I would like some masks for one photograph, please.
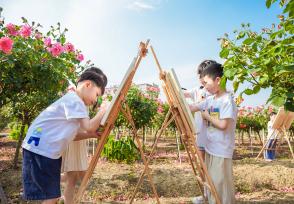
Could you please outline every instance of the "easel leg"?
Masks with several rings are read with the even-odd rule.
[[[294,155],[293,151],[289,138],[288,134],[284,126],[283,129],[284,136],[288,144],[292,157],[292,159],[294,159]]]
[[[166,128],[173,120],[174,118],[169,119],[170,116],[171,114],[170,110],[169,110],[166,116],[162,126],[160,130],[159,129],[158,134],[157,136],[154,144],[148,159],[147,162],[148,165],[152,157],[159,139],[163,132]],[[138,190],[138,189],[142,182],[147,169],[145,167],[144,169],[140,176],[139,180],[137,184],[134,192],[131,198],[131,203],[132,203]],[[170,120],[168,121],[167,121],[168,119]]]
[[[154,194],[156,198],[158,204],[159,203],[160,203],[158,195],[152,178],[150,173],[150,169],[146,160],[142,147],[141,143],[137,135],[137,129],[136,129],[134,121],[133,121],[129,107],[125,104],[126,109],[125,111],[122,107],[121,109],[122,113],[126,116],[130,123],[133,129],[133,133],[135,137],[136,143],[137,141],[138,146],[141,156],[142,159],[145,166],[146,172],[150,183]],[[132,199],[131,202],[129,203],[132,203]]]
[[[86,189],[86,187],[90,178],[94,171],[98,161],[103,148],[106,142],[106,139],[110,131],[111,130],[105,130],[103,135],[102,136],[94,155],[93,156],[85,175],[81,183],[77,193],[75,196],[74,201],[74,203],[79,203],[82,198],[83,194]]]

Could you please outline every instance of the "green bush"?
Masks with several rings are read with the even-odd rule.
[[[11,123],[7,126],[9,126],[11,130],[9,134],[9,138],[13,139],[14,140],[18,140],[20,135],[21,129],[21,124],[14,122]],[[25,127],[24,134],[25,136],[28,130],[28,126],[26,125]]]
[[[106,158],[110,161],[116,161],[129,163],[133,163],[141,158],[140,157],[139,151],[133,141],[131,137],[127,136],[128,137],[123,137],[119,140],[115,140],[114,136],[110,136],[102,152],[102,157]]]

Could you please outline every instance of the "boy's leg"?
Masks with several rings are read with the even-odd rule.
[[[53,198],[55,199],[50,199],[42,201],[42,204],[56,204],[58,200],[57,198]]]
[[[274,154],[274,150],[272,150],[273,148],[273,144],[274,140],[272,139],[271,138],[269,144],[268,149],[269,147],[268,154],[268,159],[273,160]]]
[[[209,174],[211,178],[221,201],[221,203],[231,204],[235,203],[235,195],[233,179],[232,163],[232,159],[228,159],[211,155],[207,153],[205,155],[205,161],[208,171]],[[216,203],[214,198],[210,192],[209,191],[208,196],[209,204],[213,204]]]

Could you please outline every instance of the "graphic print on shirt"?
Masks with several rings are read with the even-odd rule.
[[[220,111],[219,108],[214,108],[212,105],[208,110],[209,113],[212,118],[219,119],[220,115]],[[207,125],[208,131],[212,132],[212,131],[216,130],[215,126],[212,126],[214,125],[210,122],[209,121]]]
[[[38,146],[39,144],[40,138],[42,134],[42,128],[38,127],[40,128],[37,128],[34,130],[27,143],[30,144],[34,141],[35,146]]]

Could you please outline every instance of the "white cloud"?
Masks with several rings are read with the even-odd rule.
[[[128,9],[133,10],[140,12],[140,11],[153,10],[155,9],[155,6],[150,3],[148,3],[141,1],[135,1],[131,3],[127,6]]]

